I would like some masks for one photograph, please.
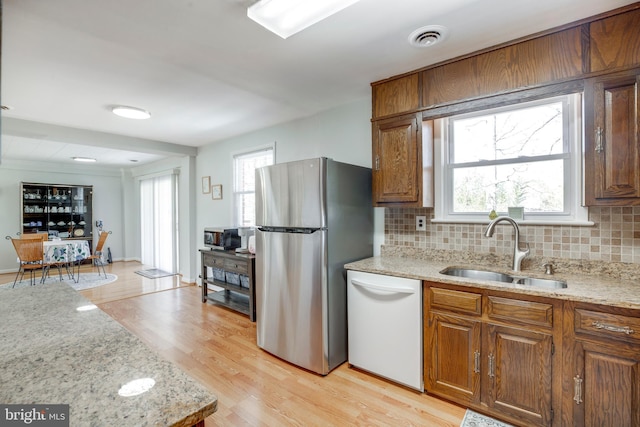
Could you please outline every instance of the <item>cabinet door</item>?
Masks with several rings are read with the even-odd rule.
[[[573,378],[572,400],[568,417],[572,426],[597,427],[640,427],[640,354],[631,347],[624,345],[608,345],[601,343],[576,341],[574,345],[574,356],[575,371],[565,373]]]
[[[639,121],[638,109],[640,105],[638,94],[640,76],[632,74],[606,78],[596,78],[587,82],[585,88],[585,103],[587,110],[585,128],[586,135],[585,148],[585,193],[587,205],[640,205],[640,182]]]
[[[481,321],[459,316],[431,312],[429,316],[427,348],[424,355],[429,357],[426,382],[427,392],[449,398],[463,404],[476,404],[480,402],[480,369]]]
[[[483,373],[483,401],[491,408],[514,417],[527,424],[538,425],[550,425],[552,418],[552,336],[548,334],[522,329],[490,324],[486,324],[486,341],[483,354]]]
[[[406,113],[419,108],[419,97],[420,93],[419,74],[416,72],[412,74],[372,85],[373,109],[373,117],[377,118],[393,114]]]
[[[590,72],[597,72],[623,68],[640,64],[640,34],[637,30],[640,26],[640,8],[625,13],[619,14],[595,21],[589,24],[590,41],[589,45],[590,51]]]
[[[373,200],[375,205],[382,206],[387,203],[407,203],[415,206],[419,205],[421,174],[419,163],[421,157],[420,134],[420,123],[416,114],[395,119],[377,122],[373,123]]]

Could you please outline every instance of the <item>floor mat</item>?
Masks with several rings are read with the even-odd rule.
[[[135,271],[135,273],[147,278],[151,278],[151,279],[164,277],[171,276],[175,275],[177,273],[172,273],[159,269],[149,269],[145,270]]]
[[[475,412],[467,409],[463,420],[459,427],[513,427],[512,425],[496,420],[492,418]]]
[[[62,276],[62,281],[78,291],[97,287],[114,282],[118,277],[114,274],[109,274],[105,277],[103,274],[93,273],[85,273],[81,273],[77,284],[74,280],[69,278],[66,274]],[[40,277],[35,278],[35,284],[38,286],[46,285],[50,283],[56,283],[61,281],[58,274],[51,274],[45,281],[43,285],[40,281]],[[27,279],[16,282],[15,288],[31,286],[31,280]],[[14,289],[13,282],[11,282],[0,286],[0,290],[9,289]]]

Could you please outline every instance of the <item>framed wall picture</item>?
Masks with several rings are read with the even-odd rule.
[[[218,185],[214,185],[211,187],[212,199],[216,200],[224,198],[222,196],[222,185],[220,184],[216,184]]]
[[[203,194],[207,194],[211,192],[211,185],[210,176],[204,176],[206,177],[202,177],[202,192]]]

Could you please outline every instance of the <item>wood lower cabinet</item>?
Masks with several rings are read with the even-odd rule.
[[[638,94],[640,89],[640,69],[608,76],[597,77],[585,81],[585,203],[589,206],[609,206],[640,205],[640,98]]]
[[[427,362],[425,366],[427,392],[455,399],[459,403],[470,405],[480,403],[480,372],[481,322],[477,319],[451,314],[429,313],[426,342],[429,350],[424,352]]]
[[[425,339],[425,381],[427,393],[434,394],[517,425],[536,425],[543,426],[560,425],[560,419],[554,416],[554,408],[560,408],[562,400],[561,361],[555,351],[555,342],[562,339],[562,323],[553,319],[562,315],[562,303],[558,301],[483,290],[473,291],[439,283],[425,282],[425,314],[426,318]]]
[[[508,414],[535,425],[550,426],[553,418],[552,399],[552,367],[553,339],[552,334],[493,324],[485,324],[483,332],[485,340],[483,347],[485,360],[484,361],[486,375],[483,379],[483,401],[490,408],[503,414]]]
[[[566,338],[564,373],[564,389],[570,392],[565,396],[563,408],[564,425],[592,427],[640,427],[640,318],[635,311],[578,303],[566,303],[564,315],[564,331]]]

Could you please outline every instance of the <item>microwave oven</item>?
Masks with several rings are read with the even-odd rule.
[[[211,249],[233,250],[237,248],[241,247],[241,238],[238,234],[238,228],[211,228],[209,227],[204,229],[204,246]]]

